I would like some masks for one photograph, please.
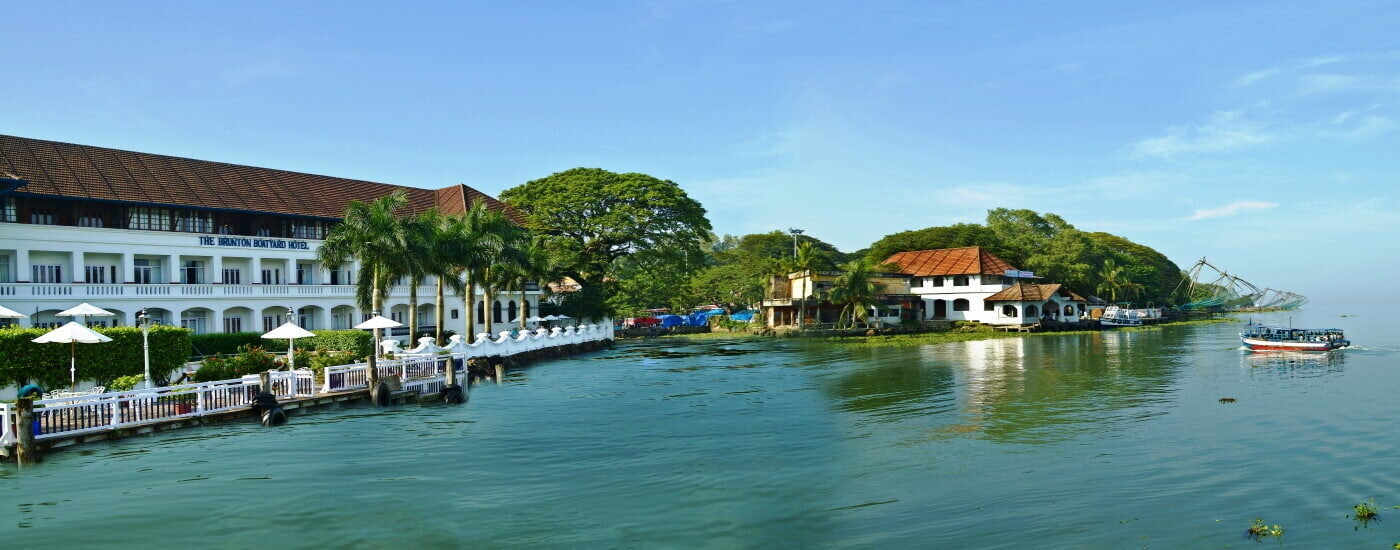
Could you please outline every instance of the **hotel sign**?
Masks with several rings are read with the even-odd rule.
[[[259,238],[220,236],[199,236],[199,246],[214,246],[275,249],[310,250],[310,246],[307,241]]]
[[[1036,278],[1034,272],[1028,271],[1007,270],[1004,272],[1006,277],[1013,278]]]

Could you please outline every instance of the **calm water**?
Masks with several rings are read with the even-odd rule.
[[[862,349],[795,341],[651,341],[509,374],[504,384],[475,387],[468,406],[413,406],[385,411],[354,407],[294,417],[291,425],[271,430],[245,424],[181,432],[53,454],[44,465],[18,472],[13,465],[0,466],[0,532],[5,542],[69,547],[142,541],[219,547],[436,546],[692,547],[821,546],[1196,548],[1253,547],[1241,533],[1255,515],[1285,526],[1284,546],[1389,548],[1400,536],[1400,443],[1395,426],[1400,416],[1400,339],[1382,331],[1380,311],[1350,318],[1307,311],[1295,317],[1298,324],[1340,325],[1363,347],[1321,359],[1242,354],[1232,325],[1202,325],[1150,331],[995,340],[913,348]],[[1358,530],[1346,516],[1352,504],[1375,497],[1385,521]]]

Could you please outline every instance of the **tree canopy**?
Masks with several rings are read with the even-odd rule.
[[[704,265],[703,244],[711,239],[711,227],[704,208],[674,182],[638,173],[616,173],[596,168],[573,168],[501,192],[500,198],[524,215],[527,227],[544,241],[559,271],[598,291],[572,297],[570,306],[579,312],[592,316],[608,313],[608,304],[619,290],[619,270],[630,267],[651,270],[656,274],[687,273]],[[590,302],[579,303],[586,296],[594,297]]]
[[[865,257],[874,261],[882,261],[897,252],[913,250],[923,250],[980,246],[1008,261],[1012,261],[1013,252],[1002,244],[1002,239],[990,228],[981,224],[961,223],[948,226],[938,226],[900,232],[885,236],[874,243],[866,250]]]

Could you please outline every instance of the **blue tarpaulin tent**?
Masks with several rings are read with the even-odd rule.
[[[722,315],[725,313],[723,309],[709,309],[690,314],[686,318],[686,326],[706,326],[710,317],[717,315]]]
[[[656,318],[660,320],[659,328],[669,328],[681,326],[685,325],[685,318],[677,315],[671,315],[658,315]]]
[[[756,310],[742,310],[729,315],[730,319],[737,321],[747,322],[751,322],[756,314]]]

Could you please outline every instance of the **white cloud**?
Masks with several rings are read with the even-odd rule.
[[[1216,153],[1275,141],[1279,136],[1244,117],[1240,111],[1216,111],[1205,124],[1173,126],[1162,136],[1140,140],[1132,145],[1134,156],[1167,158],[1190,153]]]
[[[1238,201],[1222,207],[1211,209],[1197,209],[1191,217],[1186,220],[1191,221],[1231,216],[1245,211],[1269,209],[1279,207],[1278,203],[1263,201]]]
[[[1236,78],[1233,82],[1233,87],[1245,87],[1250,86],[1258,82],[1279,75],[1304,70],[1311,68],[1345,61],[1346,57],[1338,56],[1313,57],[1303,61],[1273,67],[1244,74]]]

